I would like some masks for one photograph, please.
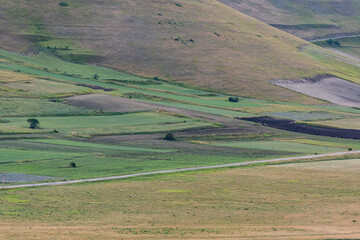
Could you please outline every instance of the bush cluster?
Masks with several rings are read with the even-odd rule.
[[[229,102],[239,102],[239,98],[237,97],[230,97],[228,98]]]

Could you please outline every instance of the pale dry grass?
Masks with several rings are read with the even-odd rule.
[[[38,238],[71,239],[105,239],[177,239],[181,238],[192,239],[225,239],[315,239],[338,238],[360,238],[359,199],[360,182],[357,169],[316,167],[335,163],[330,162],[308,163],[314,167],[287,165],[221,170],[190,174],[179,174],[151,177],[138,181],[109,182],[57,187],[4,191],[0,192],[1,212],[0,238],[13,239],[34,239]],[[355,164],[360,164],[355,160],[350,160]]]
[[[32,77],[28,74],[14,72],[12,71],[0,70],[0,83],[4,83],[21,82],[30,82],[34,80],[36,79]]]
[[[330,120],[322,121],[315,121],[312,123],[322,125],[335,127],[339,128],[352,129],[360,129],[360,119],[358,118],[351,118],[347,119]]]

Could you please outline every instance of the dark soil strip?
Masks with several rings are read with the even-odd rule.
[[[310,125],[298,123],[292,120],[284,119],[279,119],[267,116],[261,116],[263,117],[241,118],[237,118],[239,119],[253,122],[260,123],[265,126],[267,126],[279,129],[295,132],[314,135],[334,137],[350,139],[360,139],[360,130],[352,129],[346,129],[334,128],[319,126]]]
[[[84,84],[79,83],[74,85],[79,86],[86,87],[96,90],[100,90],[109,91],[113,91],[117,89],[107,88],[103,87],[94,85]]]

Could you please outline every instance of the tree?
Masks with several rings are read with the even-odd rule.
[[[93,77],[93,79],[98,80],[99,79],[99,75],[98,74],[94,74]]]
[[[164,140],[173,141],[175,141],[175,137],[173,133],[167,133],[165,137],[164,136]]]
[[[336,40],[335,42],[334,40],[334,46],[335,44],[338,48],[339,47],[341,46],[340,42]]]
[[[40,123],[39,122],[37,119],[29,119],[26,121],[30,124],[30,128],[33,129],[38,127]]]
[[[329,39],[325,42],[327,42],[330,47],[334,42],[334,40],[333,39]]]

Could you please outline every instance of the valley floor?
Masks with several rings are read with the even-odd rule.
[[[359,238],[360,219],[358,210],[360,206],[358,169],[360,169],[360,159],[343,160],[326,161],[232,169],[214,170],[192,173],[179,173],[138,178],[130,181],[126,180],[110,182],[92,183],[64,186],[0,191],[1,207],[0,239],[100,239],[184,239],[326,239]]]

